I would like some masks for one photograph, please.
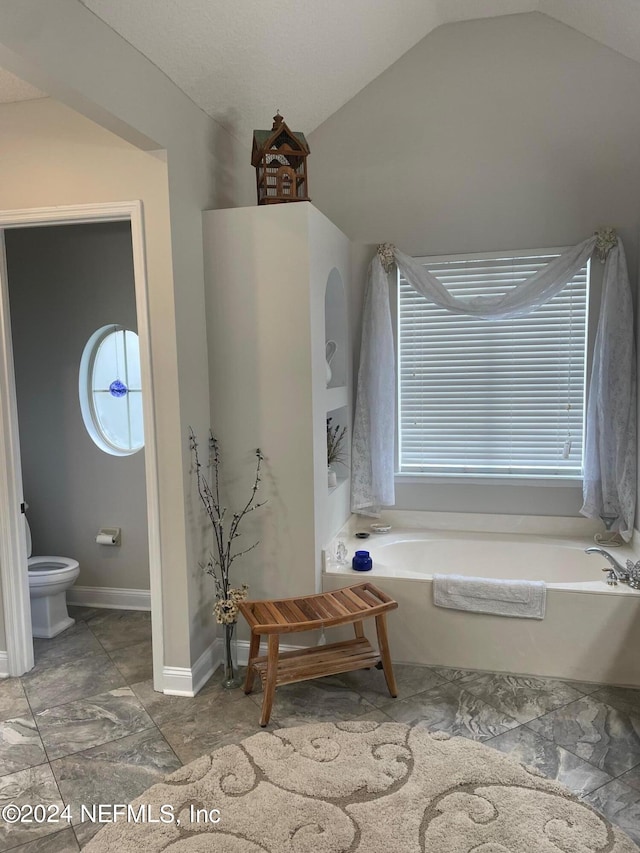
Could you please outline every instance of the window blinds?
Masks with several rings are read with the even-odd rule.
[[[586,335],[589,265],[585,265],[569,285],[542,307],[524,317],[492,321],[450,314],[419,295],[402,277],[398,289],[399,463],[401,472],[580,476],[582,471]],[[488,294],[500,294],[522,282],[558,255],[559,252],[520,252],[514,257],[486,255],[419,259],[454,295],[466,298]]]

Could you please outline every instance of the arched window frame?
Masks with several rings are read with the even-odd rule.
[[[94,443],[104,452],[114,456],[129,456],[135,454],[144,447],[144,442],[132,446],[131,440],[128,447],[123,443],[117,443],[107,434],[103,428],[100,415],[96,409],[94,398],[97,389],[94,388],[94,378],[96,358],[103,343],[113,334],[122,332],[126,335],[135,335],[137,341],[137,333],[116,324],[109,324],[98,329],[92,334],[84,348],[79,369],[79,397],[82,416],[85,427]],[[125,385],[129,386],[126,360],[122,367]],[[141,388],[127,388],[126,397],[132,394],[141,393]],[[114,367],[114,379],[123,377],[116,377],[116,371]],[[131,437],[131,427],[129,437]]]

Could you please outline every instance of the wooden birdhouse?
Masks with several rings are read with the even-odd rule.
[[[309,154],[309,148],[303,133],[290,131],[281,115],[277,113],[271,130],[254,130],[252,154],[252,164],[256,169],[257,200],[259,205],[303,201],[309,201],[306,160]]]

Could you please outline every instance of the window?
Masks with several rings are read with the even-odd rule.
[[[85,426],[96,445],[109,454],[121,456],[132,455],[144,446],[140,362],[138,335],[115,324],[99,328],[87,342],[82,356],[79,377],[79,392],[81,409]]]
[[[451,314],[424,299],[401,277],[398,288],[399,464],[400,473],[470,474],[580,477],[582,465],[589,264],[558,295],[533,313],[520,318],[490,321]],[[522,282],[558,255],[558,251],[519,252],[513,257],[488,254],[419,259],[455,296],[467,298],[484,294],[498,295]]]

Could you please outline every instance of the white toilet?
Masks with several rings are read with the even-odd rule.
[[[25,515],[28,564],[28,571],[32,624],[32,636],[38,638],[52,638],[74,624],[75,620],[69,616],[67,609],[66,592],[75,582],[79,574],[79,565],[77,561],[66,557],[50,556],[31,556],[32,544],[30,529]]]

